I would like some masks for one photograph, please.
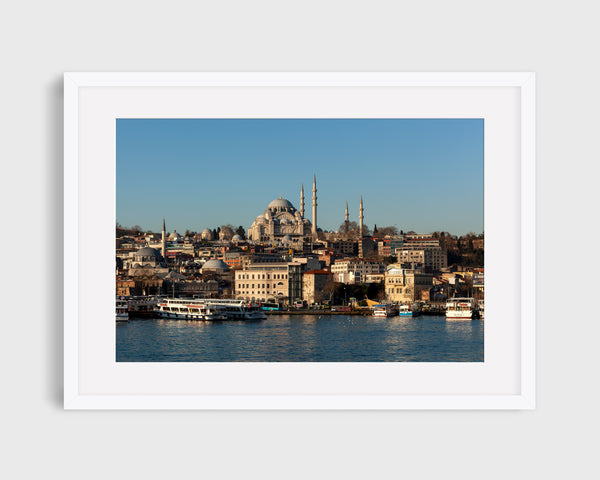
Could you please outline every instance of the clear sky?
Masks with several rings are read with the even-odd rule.
[[[484,119],[121,119],[117,119],[117,130],[117,221],[126,228],[137,224],[146,230],[160,231],[165,216],[168,231],[201,231],[207,227],[212,229],[225,224],[241,225],[247,230],[257,215],[263,213],[270,201],[282,195],[299,210],[300,183],[305,185],[305,216],[312,221],[312,181],[314,172],[317,178],[318,228],[335,231],[344,220],[345,202],[349,205],[350,220],[357,221],[361,193],[364,201],[364,223],[370,227],[396,226],[400,230],[424,233],[440,230],[458,234],[483,232],[483,159]]]

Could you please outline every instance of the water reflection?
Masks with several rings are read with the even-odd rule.
[[[249,323],[241,322],[209,322],[170,320],[132,320],[117,327],[117,361],[135,362],[170,361],[205,362],[373,362],[483,362],[484,327],[482,321],[446,321],[445,317],[403,317],[381,318],[335,315],[309,316],[282,315],[269,317],[266,321]]]

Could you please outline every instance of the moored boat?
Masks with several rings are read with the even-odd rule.
[[[399,306],[399,316],[413,316],[411,317],[417,316],[421,314],[421,311],[417,305],[415,304],[409,305],[411,304],[403,304]]]
[[[159,297],[153,296],[130,296],[125,298],[128,304],[128,309],[130,318],[134,318],[139,317],[139,318],[150,317],[154,316],[157,305],[159,302]]]
[[[121,322],[128,321],[129,319],[128,305],[127,300],[116,297],[116,307],[115,305],[116,312],[116,322]]]
[[[469,297],[456,297],[448,299],[446,306],[446,319],[462,319],[469,320],[477,316],[476,306],[473,298]]]
[[[250,304],[242,300],[216,299],[165,299],[158,303],[156,312],[163,318],[170,319],[201,320],[206,321],[238,320],[262,320],[266,319],[266,315],[261,311],[259,306]]]
[[[395,306],[396,305],[390,304],[378,304],[373,306],[373,317],[378,317],[383,318],[390,317],[398,315],[398,311]]]

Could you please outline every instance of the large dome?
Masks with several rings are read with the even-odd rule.
[[[229,266],[224,262],[222,260],[216,259],[211,259],[204,263],[203,267],[202,268],[203,270],[207,269],[208,270],[229,270]]]
[[[294,208],[292,204],[286,199],[281,198],[273,200],[268,206],[268,209],[273,209],[290,208]]]

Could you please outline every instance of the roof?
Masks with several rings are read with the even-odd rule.
[[[229,270],[229,266],[224,262],[222,260],[216,259],[211,259],[204,263],[202,267],[203,271],[204,269],[225,270]]]
[[[156,249],[149,247],[145,247],[135,252],[134,256],[153,257],[160,257],[160,253]]]
[[[268,209],[285,208],[294,208],[292,204],[286,199],[281,198],[273,200],[268,206]]]
[[[304,275],[312,274],[315,275],[321,275],[325,274],[328,275],[332,274],[331,272],[324,270],[311,270],[304,273]]]

